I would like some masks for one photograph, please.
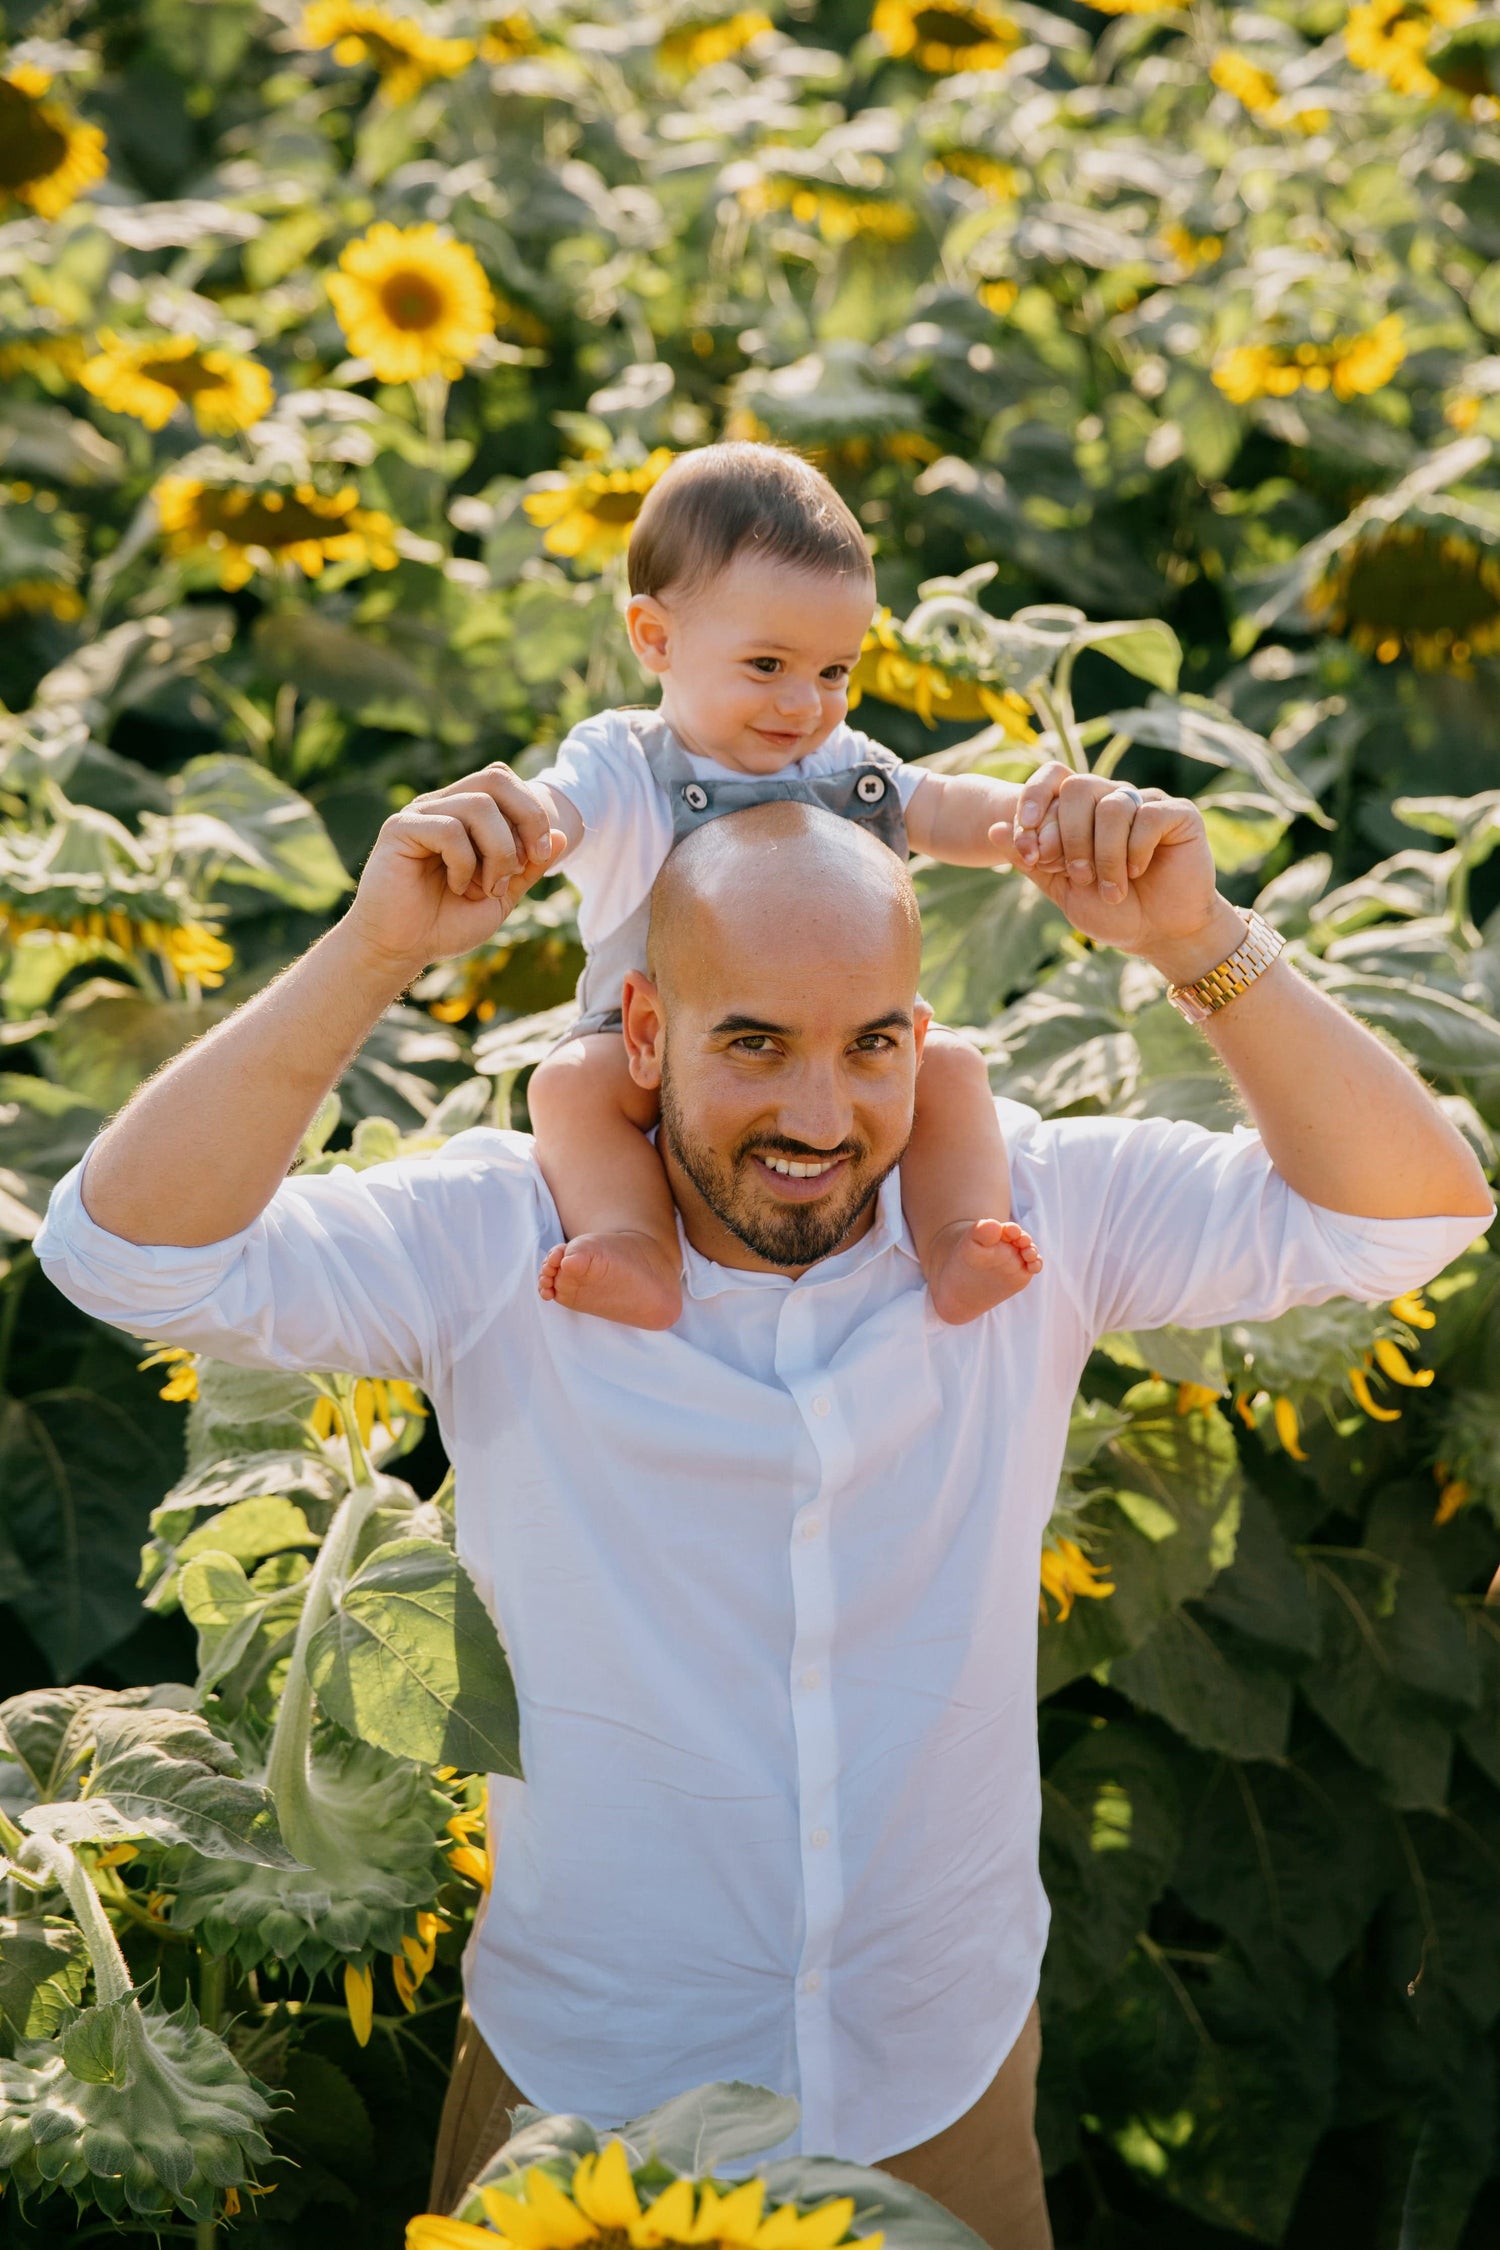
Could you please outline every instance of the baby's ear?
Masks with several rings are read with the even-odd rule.
[[[625,612],[626,625],[633,652],[645,670],[660,675],[669,668],[670,616],[663,606],[654,596],[638,594],[631,597]]]

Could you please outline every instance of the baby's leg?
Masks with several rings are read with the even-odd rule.
[[[569,1239],[549,1253],[538,1278],[541,1297],[578,1311],[652,1330],[670,1327],[681,1313],[680,1253],[674,1206],[662,1165],[645,1133],[657,1118],[656,1098],[636,1087],[630,1075],[622,1037],[607,1032],[582,1035],[554,1051],[534,1072],[527,1093],[539,1164]]]
[[[933,1025],[929,1031],[918,1076],[914,1128],[902,1168],[904,1210],[937,1312],[949,1323],[965,1323],[1023,1289],[1041,1268],[1042,1260],[1030,1235],[1010,1221],[1010,1173],[982,1057],[968,1042]]]

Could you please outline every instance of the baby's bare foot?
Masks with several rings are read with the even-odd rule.
[[[1031,1236],[1016,1223],[985,1219],[972,1222],[960,1220],[938,1231],[930,1245],[925,1266],[934,1307],[943,1321],[963,1325],[1023,1290],[1041,1269],[1043,1260]]]
[[[646,1233],[623,1230],[582,1234],[550,1251],[538,1275],[541,1298],[604,1319],[653,1330],[670,1328],[682,1314],[681,1272],[659,1243]]]

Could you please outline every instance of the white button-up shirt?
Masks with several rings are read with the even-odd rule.
[[[524,1136],[473,1130],[434,1157],[288,1182],[244,1233],[206,1248],[134,1248],[89,1221],[74,1173],[58,1187],[37,1251],[64,1293],[108,1321],[243,1363],[407,1376],[427,1389],[457,1473],[458,1544],[507,1641],[519,1692],[525,1779],[492,1785],[493,1888],[468,1959],[468,1998],[482,2035],[529,2100],[610,2125],[708,2079],[754,2080],[801,2100],[801,2148],[871,2162],[940,2131],[979,2097],[1015,2040],[1035,1994],[1049,1915],[1037,1868],[1040,1806],[1035,1708],[1038,1563],[1075,1389],[1093,1341],[1109,1329],[1262,1317],[1343,1292],[1375,1302],[1428,1279],[1481,1231],[1473,1217],[1383,1221],[1337,1216],[1299,1199],[1274,1172],[1257,1137],[1162,1121],[1052,1120],[1003,1102],[1016,1212],[1044,1249],[1046,1269],[1021,1296],[963,1328],[936,1319],[905,1231],[895,1176],[864,1239],[797,1279],[717,1266],[685,1245],[686,1309],[670,1333],[639,1332],[540,1302],[534,1274],[561,1230]]]

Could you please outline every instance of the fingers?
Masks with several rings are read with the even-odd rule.
[[[1060,761],[1053,760],[1041,765],[1024,785],[1016,815],[1013,848],[1015,856],[1023,867],[1036,865],[1039,857],[1038,836],[1048,818],[1054,812],[1056,800],[1064,783],[1077,777]]]
[[[554,854],[553,836],[548,809],[541,797],[504,764],[497,762],[440,790],[431,792],[420,801],[424,804],[458,797],[471,798],[478,795],[488,796],[509,825],[515,839],[519,859],[543,866]]]
[[[990,831],[992,842],[1026,872],[1035,875],[1061,875],[1075,888],[1096,888],[1103,904],[1120,904],[1132,882],[1139,881],[1180,816],[1181,806],[1158,790],[1143,792],[1103,777],[1077,773],[1054,761],[1041,768],[1026,785],[1014,822],[998,821]]]

